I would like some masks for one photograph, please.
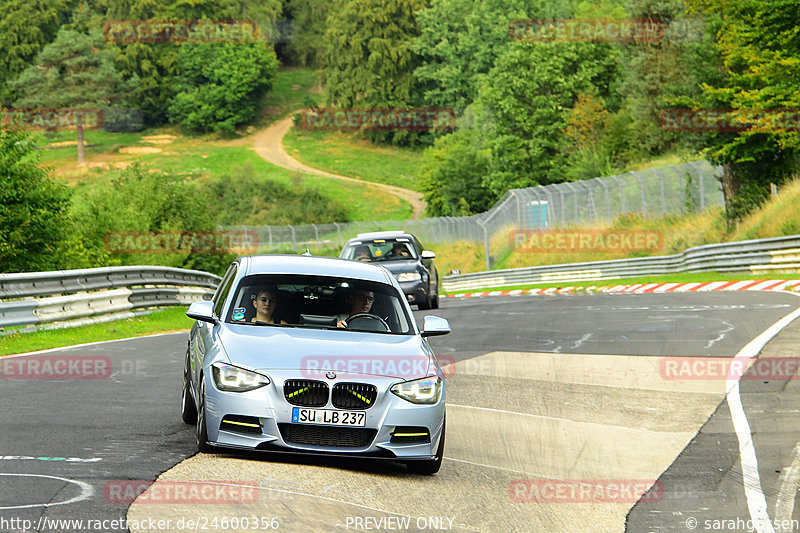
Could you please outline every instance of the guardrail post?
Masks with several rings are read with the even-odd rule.
[[[626,205],[625,196],[625,187],[624,183],[620,182],[620,181],[616,175],[610,177],[617,183],[620,188],[621,194],[621,210],[619,214],[624,214],[626,211],[625,203]]]
[[[293,249],[296,253],[297,249],[296,238],[295,229],[291,224],[287,226],[291,229]]]
[[[644,180],[638,172],[631,172],[640,182],[641,209],[642,216],[646,216],[646,206],[645,191]]]
[[[700,205],[701,211],[705,211],[705,202],[704,179],[704,174],[700,166],[699,162],[690,162],[689,165],[694,168],[698,175],[699,181]]]
[[[609,191],[608,187],[605,183],[605,180],[602,178],[595,178],[601,185],[604,188],[606,201],[606,214],[607,220],[611,221],[610,200]]]
[[[316,224],[312,223],[311,224],[315,231],[315,238],[317,246],[320,247],[319,234],[318,228]]]
[[[516,201],[517,213],[518,231],[522,231],[521,212],[520,199],[515,190],[511,189],[511,194],[515,197]]]
[[[484,240],[485,262],[487,271],[491,269],[489,250],[489,240],[487,227],[478,220],[478,225],[483,229],[484,235]]]
[[[574,199],[574,218],[573,222],[578,224],[579,219],[578,196],[576,190],[570,182],[564,182],[563,185],[570,189],[573,195]]]
[[[341,232],[341,228],[339,224],[335,222],[332,224],[334,224],[337,230],[338,240],[338,244],[340,248],[343,245]]]
[[[268,233],[269,247],[269,248],[270,253],[273,249],[273,241],[271,227],[268,225],[264,226],[267,228]]]

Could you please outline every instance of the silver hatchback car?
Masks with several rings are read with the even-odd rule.
[[[197,321],[191,329],[185,364],[182,403],[183,421],[197,425],[197,441],[200,452],[211,451],[214,447],[387,458],[405,463],[410,473],[435,474],[441,466],[445,437],[445,377],[425,337],[450,333],[446,319],[426,316],[423,331],[418,330],[403,292],[393,275],[380,266],[322,257],[264,255],[241,257],[231,265],[211,300],[192,304],[186,314]]]

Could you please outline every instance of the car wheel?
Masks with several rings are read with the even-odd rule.
[[[432,300],[431,308],[434,309],[438,309],[439,307],[439,296],[437,291],[437,294],[435,294]]]
[[[208,439],[206,423],[205,402],[205,392],[204,377],[201,377],[199,397],[199,404],[197,416],[197,429],[196,434],[198,451],[201,453],[208,453],[213,451],[213,447],[208,444]]]
[[[181,405],[181,410],[182,420],[187,424],[196,424],[197,420],[197,410],[190,390],[188,368],[188,354],[187,352],[186,370],[185,368],[183,379],[183,385]]]
[[[408,473],[422,475],[432,475],[437,473],[440,469],[443,459],[445,439],[445,427],[443,423],[443,427],[438,448],[436,454],[436,458],[432,460],[414,461],[410,461],[406,464]]]
[[[419,310],[427,310],[431,308],[431,303],[430,286],[426,292],[425,297],[423,302],[417,304]]]

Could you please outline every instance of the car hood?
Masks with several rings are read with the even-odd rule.
[[[312,378],[324,377],[326,371],[335,371],[339,376],[352,375],[382,376],[407,380],[427,376],[433,372],[433,359],[418,335],[392,335],[357,332],[306,329],[302,328],[236,325],[226,324],[220,333],[220,341],[232,364],[259,371],[282,370],[298,370]]]
[[[374,263],[384,267],[394,275],[406,272],[416,272],[418,264],[417,260],[388,260]]]

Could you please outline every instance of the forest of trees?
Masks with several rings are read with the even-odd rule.
[[[175,124],[189,131],[231,133],[255,118],[261,97],[271,89],[278,64],[319,68],[326,106],[375,107],[441,107],[455,110],[458,125],[453,132],[364,132],[371,141],[425,149],[419,177],[431,216],[467,215],[483,211],[509,188],[595,178],[665,154],[705,157],[723,166],[727,216],[733,222],[768,197],[770,183],[781,184],[798,173],[798,125],[781,128],[748,114],[749,126],[731,132],[675,131],[661,127],[659,115],[664,109],[727,110],[797,110],[800,106],[800,34],[796,31],[800,0],[347,0],[160,0],[6,0],[0,25],[0,107],[55,107],[87,104],[141,111],[144,126]],[[258,40],[230,43],[183,43],[113,42],[99,33],[110,22],[124,20],[198,20],[250,20],[260,28]],[[658,38],[586,40],[529,38],[511,31],[513,20],[635,20],[663,29]],[[1,178],[30,182],[31,167],[7,163]],[[6,168],[22,168],[19,179],[5,173]],[[60,193],[53,188],[41,198],[55,198]],[[4,143],[14,139],[5,131]]]

